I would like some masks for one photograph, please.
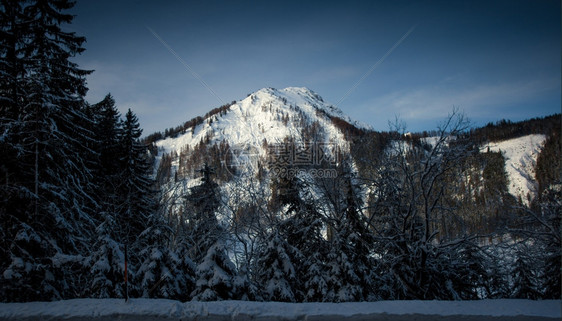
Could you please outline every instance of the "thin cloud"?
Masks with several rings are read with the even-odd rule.
[[[561,84],[553,79],[541,79],[522,83],[513,83],[475,86],[470,88],[453,88],[436,85],[406,90],[396,91],[376,99],[372,100],[368,103],[368,108],[371,112],[392,111],[406,120],[426,120],[439,119],[447,115],[455,105],[463,109],[469,117],[478,117],[491,115],[497,112],[492,106],[502,106],[535,100],[546,92],[557,88]]]

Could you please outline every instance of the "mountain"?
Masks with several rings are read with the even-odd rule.
[[[349,143],[346,138],[350,131],[371,131],[371,127],[352,120],[336,107],[327,103],[317,94],[307,88],[290,87],[283,89],[264,88],[239,101],[215,110],[204,117],[192,120],[175,135],[156,141],[154,145],[157,149],[156,168],[162,166],[162,159],[171,156],[167,161],[171,168],[160,169],[160,173],[167,172],[167,177],[186,177],[194,174],[204,162],[211,163],[222,179],[227,180],[233,169],[246,170],[249,165],[256,169],[258,161],[265,162],[269,151],[290,141],[302,147],[310,142],[316,145],[311,148],[321,148],[332,151],[338,149],[344,153],[349,153]],[[219,149],[214,151],[209,150],[214,146]]]
[[[165,212],[180,215],[185,212],[185,200],[190,199],[194,187],[204,184],[206,174],[216,182],[218,198],[213,207],[218,218],[229,225],[239,215],[250,212],[260,217],[264,215],[283,216],[290,204],[308,202],[315,204],[317,210],[338,218],[338,211],[349,206],[349,197],[353,197],[365,217],[375,216],[383,198],[401,194],[403,204],[394,206],[420,206],[434,197],[442,198],[462,218],[446,217],[438,224],[448,237],[466,230],[472,233],[491,233],[504,226],[514,213],[513,208],[528,207],[550,186],[557,183],[551,164],[556,155],[556,147],[548,147],[548,157],[542,157],[542,164],[537,163],[547,140],[559,125],[559,117],[552,116],[516,123],[503,120],[480,128],[471,128],[463,115],[454,115],[448,120],[449,127],[422,133],[378,132],[354,120],[307,88],[291,87],[283,89],[265,88],[249,95],[244,99],[212,110],[203,117],[197,117],[161,135],[152,144],[155,177],[163,196]],[[437,197],[432,190],[436,183],[443,189]],[[330,233],[326,223],[322,225],[324,237]],[[539,176],[535,175],[537,166],[541,168]],[[390,186],[390,190],[382,190],[381,186]],[[426,167],[434,162],[436,167]],[[207,174],[201,171],[208,167]]]
[[[372,163],[371,156],[357,157],[358,152],[362,156],[366,145],[361,142],[372,140],[373,129],[369,126],[353,120],[336,107],[326,102],[315,91],[302,87],[291,87],[283,89],[264,88],[249,95],[244,99],[212,110],[203,117],[197,117],[174,129],[167,130],[165,135],[159,134],[153,144],[155,159],[155,173],[160,184],[186,179],[182,193],[186,192],[185,187],[199,184],[198,171],[207,162],[215,171],[220,182],[228,182],[242,172],[261,172],[271,159],[271,154],[287,147],[289,142],[294,150],[293,161],[298,162],[299,148],[305,162],[308,156],[309,165],[314,165],[314,153],[326,153],[332,160],[344,155],[350,155],[353,167],[361,169],[361,163]],[[507,172],[509,193],[527,206],[537,193],[537,182],[534,174],[537,159],[547,135],[531,133],[530,124],[535,128],[544,125],[539,118],[516,124],[504,121],[488,125],[481,129],[473,129],[471,137],[478,144],[481,152],[501,152],[505,159],[504,168]],[[399,136],[381,133],[384,137],[377,136],[383,146],[388,139],[401,140]],[[425,137],[425,141],[433,141],[436,137]],[[506,130],[507,124],[516,129]],[[550,116],[548,123],[553,122]],[[357,137],[372,137],[361,139]]]
[[[471,299],[502,296],[509,292],[497,284],[509,284],[514,277],[525,286],[515,292],[517,297],[538,297],[539,282],[524,279],[535,260],[515,253],[524,249],[514,247],[511,255],[487,246],[497,239],[513,239],[513,235],[538,235],[536,244],[542,256],[538,259],[551,271],[559,271],[559,239],[556,232],[560,195],[558,169],[551,165],[559,161],[559,141],[553,133],[560,127],[559,116],[519,123],[505,121],[473,129],[462,114],[454,113],[437,130],[421,133],[409,133],[403,131],[378,132],[351,119],[308,88],[291,87],[283,89],[264,88],[241,100],[222,106],[162,134],[151,135],[148,141],[154,160],[154,173],[160,192],[159,210],[170,226],[170,243],[180,253],[195,262],[195,288],[190,296],[200,300],[252,298],[280,301],[316,301],[343,302],[381,299]],[[540,284],[561,284],[555,277]],[[548,293],[545,297],[560,296],[554,287]],[[519,271],[510,270],[516,258]],[[545,217],[537,224],[536,217]]]

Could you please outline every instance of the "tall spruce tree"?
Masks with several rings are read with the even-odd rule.
[[[236,270],[234,265],[227,254],[225,244],[223,239],[219,237],[206,252],[205,256],[197,266],[196,273],[196,278],[195,289],[192,293],[193,300],[200,301],[213,301],[234,299],[237,293],[235,281]]]
[[[11,237],[15,232],[14,228],[25,214],[20,205],[29,201],[29,189],[23,184],[18,159],[18,155],[23,148],[19,139],[19,132],[21,128],[21,111],[24,94],[24,88],[22,84],[24,72],[23,59],[21,52],[23,45],[23,38],[21,34],[24,22],[22,4],[17,1],[0,1],[0,10],[0,165],[0,263],[0,271],[4,271],[11,262]]]
[[[89,113],[93,119],[94,128],[92,130],[96,138],[95,150],[99,158],[97,162],[96,174],[107,182],[104,182],[103,190],[109,193],[116,194],[116,181],[118,180],[119,166],[120,139],[122,135],[122,129],[121,116],[115,104],[115,100],[109,93],[103,100],[98,103],[88,107]]]
[[[293,246],[288,243],[284,236],[281,235],[278,230],[274,230],[261,245],[258,254],[256,262],[256,283],[262,285],[262,291],[261,295],[265,300],[270,301],[295,302],[299,300],[298,285],[298,264],[302,259],[302,254]]]
[[[330,301],[327,292],[328,269],[324,259],[327,253],[327,243],[321,235],[322,225],[321,216],[316,205],[312,202],[310,192],[303,181],[296,177],[281,177],[278,182],[280,187],[279,196],[280,204],[286,209],[283,215],[284,219],[277,223],[275,228],[279,231],[280,235],[287,244],[287,258],[295,269],[294,280],[291,280],[291,275],[287,273],[287,278],[297,301]]]
[[[121,183],[118,187],[118,203],[116,226],[118,233],[117,238],[124,248],[128,248],[128,264],[134,269],[142,264],[144,251],[146,247],[146,234],[142,234],[156,221],[150,218],[156,213],[157,207],[153,181],[151,178],[152,168],[146,147],[141,143],[140,139],[142,132],[136,115],[129,109],[125,115],[122,125],[122,130],[119,139],[120,150],[119,155],[119,179]],[[139,283],[131,285],[131,295],[141,295],[144,290]],[[136,280],[143,278],[133,274],[131,279]]]
[[[119,177],[121,184],[119,187],[119,224],[122,232],[121,235],[123,241],[132,244],[137,240],[139,235],[144,231],[151,215],[156,209],[154,186],[154,182],[151,178],[152,172],[152,167],[148,155],[146,146],[141,143],[140,138],[142,134],[138,120],[135,114],[129,109],[126,114],[122,126],[122,131],[119,140],[120,149],[119,158]]]
[[[339,176],[341,193],[337,196],[343,204],[341,213],[336,213],[337,219],[332,221],[331,228],[330,250],[327,256],[327,265],[329,269],[329,276],[327,281],[328,289],[328,296],[337,302],[373,300],[375,296],[374,284],[377,279],[373,273],[374,263],[371,257],[371,247],[374,239],[368,228],[366,217],[360,212],[361,202],[352,183],[352,179],[348,170],[342,170]]]
[[[197,265],[196,269],[195,288],[191,295],[196,300],[206,301],[211,300],[223,300],[236,298],[237,292],[235,281],[236,270],[227,253],[228,233],[218,221],[215,213],[220,204],[218,186],[213,180],[214,170],[206,164],[200,171],[202,175],[202,183],[192,188],[186,199],[186,208],[189,227],[186,231],[191,234],[191,256]]]
[[[95,158],[91,161],[94,175],[98,183],[95,187],[96,213],[96,220],[97,224],[93,250],[85,262],[85,266],[92,276],[88,294],[90,296],[103,298],[110,297],[125,297],[125,291],[124,283],[125,263],[124,242],[122,232],[124,222],[121,218],[124,197],[123,178],[123,164],[120,160],[125,153],[121,143],[123,124],[112,96],[108,94],[101,102],[86,107],[86,114],[91,118],[90,129],[96,138],[91,144],[92,148],[95,152]],[[134,271],[135,266],[129,266],[128,271]]]
[[[2,1],[2,8],[2,33],[8,36],[2,40],[2,82],[2,110],[7,111],[5,119],[2,115],[2,128],[6,135],[0,144],[16,161],[7,162],[2,170],[7,183],[9,195],[1,211],[7,218],[2,220],[4,237],[12,240],[3,256],[8,258],[8,266],[3,266],[2,281],[3,297],[10,300],[53,299],[75,296],[77,284],[73,284],[78,278],[67,277],[76,273],[69,262],[77,263],[89,248],[87,242],[95,224],[89,213],[91,174],[83,159],[92,153],[84,142],[90,139],[90,133],[79,125],[84,123],[83,98],[86,92],[85,77],[89,72],[81,69],[69,59],[83,51],[84,38],[62,30],[61,25],[72,22],[73,16],[63,12],[73,6],[72,2],[63,0],[59,1]]]
[[[202,175],[201,184],[191,188],[189,195],[186,196],[185,208],[188,227],[185,232],[189,233],[192,244],[191,248],[191,257],[196,264],[200,263],[206,255],[207,252],[219,238],[223,237],[224,230],[220,228],[215,212],[219,206],[218,184],[213,181],[212,177],[214,170],[206,164],[200,171]]]
[[[175,252],[172,248],[170,241],[171,237],[171,228],[167,224],[160,212],[153,212],[148,223],[148,226],[139,237],[139,265],[134,277],[134,281],[139,290],[139,294],[143,297],[175,299],[178,300],[187,301],[191,292],[194,288],[194,267],[189,258],[179,251]]]
[[[123,245],[115,239],[113,230],[116,224],[115,217],[109,213],[104,214],[105,220],[100,223],[96,230],[97,237],[93,245],[93,250],[83,264],[90,273],[89,282],[89,286],[85,294],[87,297],[102,298],[124,298],[126,289],[124,285],[125,265],[125,255]]]

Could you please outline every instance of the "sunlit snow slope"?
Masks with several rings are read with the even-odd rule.
[[[264,88],[233,104],[225,112],[215,114],[205,119],[199,124],[174,137],[168,137],[155,143],[159,150],[154,169],[157,169],[162,155],[178,153],[187,147],[191,150],[203,141],[208,145],[226,142],[232,150],[252,150],[258,158],[265,158],[267,151],[264,143],[270,144],[281,143],[286,137],[290,137],[296,142],[302,142],[304,138],[303,133],[313,127],[315,132],[314,142],[320,143],[337,144],[341,151],[349,151],[349,144],[345,139],[341,129],[334,124],[334,119],[342,120],[353,126],[363,129],[370,129],[369,127],[351,119],[336,107],[326,102],[315,92],[303,87],[290,87],[284,89]],[[534,134],[498,142],[493,142],[481,146],[481,151],[502,151],[506,161],[505,167],[509,180],[508,192],[528,204],[536,195],[537,186],[534,170],[537,158],[546,138],[544,135]],[[177,169],[178,161],[177,157],[172,162],[172,173]]]
[[[265,138],[270,143],[277,142],[288,136],[293,137],[298,140],[301,136],[303,127],[311,126],[314,122],[318,122],[324,141],[340,142],[344,140],[342,134],[332,123],[329,117],[338,117],[357,127],[365,128],[366,126],[352,120],[341,112],[338,108],[323,101],[321,97],[307,88],[295,87],[290,87],[283,89],[264,88],[250,95],[246,98],[232,105],[224,115],[214,115],[192,131],[186,133],[175,138],[170,137],[157,142],[157,146],[165,153],[177,151],[188,144],[191,148],[208,137],[213,141],[218,142],[225,140],[232,146],[238,146],[251,145],[257,147],[261,146]]]
[[[505,159],[505,168],[509,178],[509,183],[508,187],[509,193],[516,197],[521,197],[524,204],[528,204],[530,199],[535,197],[537,190],[537,183],[535,177],[535,169],[537,158],[544,144],[546,138],[544,135],[534,134],[498,142],[494,142],[485,145],[480,149],[484,152],[488,150],[495,152],[502,152]]]

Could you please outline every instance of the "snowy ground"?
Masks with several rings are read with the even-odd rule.
[[[332,304],[328,303],[307,303],[297,304],[270,302],[251,302],[233,301],[211,302],[190,302],[182,303],[177,301],[158,299],[132,299],[127,302],[117,299],[77,299],[57,302],[0,303],[0,320],[72,320],[76,321],[95,320],[231,320],[460,320],[561,320],[561,301],[553,300],[534,301],[526,300],[441,301],[388,301]]]

